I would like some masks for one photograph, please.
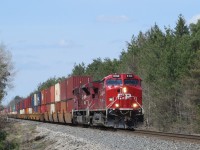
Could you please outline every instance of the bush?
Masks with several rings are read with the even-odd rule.
[[[5,140],[6,139],[6,135],[7,135],[5,131],[0,131],[0,142]]]
[[[14,141],[10,141],[6,139],[7,135],[6,131],[4,131],[4,128],[9,125],[7,121],[6,123],[6,117],[4,116],[0,116],[0,150],[8,150],[19,149],[19,145]]]

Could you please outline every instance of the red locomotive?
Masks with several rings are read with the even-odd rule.
[[[133,74],[113,74],[105,77],[100,81],[92,81],[92,78],[89,76],[73,76],[66,79],[57,84],[50,87],[49,88],[36,93],[23,100],[11,107],[9,113],[10,117],[14,117],[24,119],[28,119],[41,121],[54,122],[68,123],[77,124],[82,124],[94,126],[102,126],[120,128],[134,128],[137,123],[143,122],[142,101],[142,97],[141,78]]]
[[[139,122],[143,122],[142,105],[142,95],[141,80],[139,77],[132,74],[112,74],[114,75],[109,75],[105,77],[99,82],[91,82],[83,85],[74,89],[73,92],[75,96],[75,106],[72,112],[73,123],[85,124],[96,125],[100,125],[108,127],[125,128],[131,128],[135,126]]]

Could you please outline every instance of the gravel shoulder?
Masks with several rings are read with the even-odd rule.
[[[127,132],[109,131],[87,128],[75,127],[71,126],[55,124],[44,123],[38,122],[21,120],[17,123],[14,119],[14,126],[17,126],[19,128],[14,137],[18,137],[20,144],[20,150],[32,149],[41,150],[45,149],[46,150],[86,150],[84,149],[93,150],[135,150],[133,149],[142,150],[170,150],[168,149],[175,150],[186,150],[190,149],[191,150],[195,150],[200,149],[200,144],[190,143],[190,142],[167,140],[161,139],[154,137],[143,136],[135,134],[127,134]]]

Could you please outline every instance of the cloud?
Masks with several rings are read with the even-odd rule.
[[[78,43],[73,42],[75,41],[62,39],[58,41],[57,46],[59,46],[61,48],[73,48],[82,47],[84,46]]]
[[[194,23],[195,25],[200,18],[200,14],[194,16],[189,20],[189,24]]]
[[[65,47],[70,45],[70,42],[63,39],[61,39],[58,44],[60,45],[58,46]]]
[[[117,23],[126,22],[130,20],[130,18],[124,15],[115,16],[111,16],[101,15],[97,17],[97,21],[100,22],[115,23]]]

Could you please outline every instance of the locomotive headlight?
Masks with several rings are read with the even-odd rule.
[[[109,98],[109,101],[113,101],[115,99],[113,98]]]
[[[133,103],[132,107],[133,105],[133,108],[137,108],[138,106],[138,104],[137,103]]]
[[[127,87],[123,87],[122,89],[123,93],[127,93]]]
[[[117,104],[116,102],[115,107],[118,108],[119,106],[118,102]]]

